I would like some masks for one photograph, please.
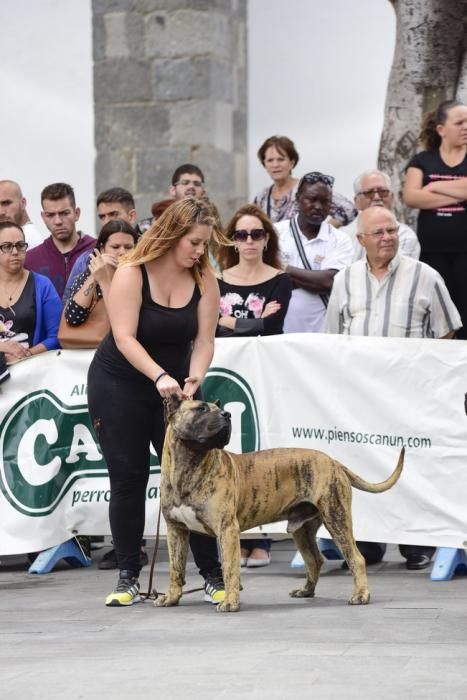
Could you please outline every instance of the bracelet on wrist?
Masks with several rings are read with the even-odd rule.
[[[160,379],[165,376],[168,376],[168,374],[166,371],[162,371],[156,378],[155,377],[154,384],[157,389],[157,384]]]

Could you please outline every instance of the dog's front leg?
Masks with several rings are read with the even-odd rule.
[[[219,542],[222,558],[222,565],[226,596],[224,601],[217,605],[217,612],[237,612],[240,607],[240,530],[237,521],[227,524],[223,523],[220,528],[219,533]]]
[[[177,605],[182,595],[182,590],[185,583],[185,574],[188,549],[189,535],[189,531],[182,527],[177,526],[167,520],[167,539],[169,555],[170,571],[169,587],[167,593],[157,598],[154,605],[164,607]]]

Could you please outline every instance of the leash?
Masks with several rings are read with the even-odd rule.
[[[161,591],[157,591],[156,587],[152,588],[153,578],[154,578],[155,564],[159,548],[160,538],[161,507],[159,503],[159,511],[157,521],[155,544],[150,566],[148,588],[147,592],[140,592],[143,602],[150,600],[156,600],[160,596],[165,594]],[[204,591],[204,586],[202,587],[190,589],[182,592],[182,596],[196,592]]]

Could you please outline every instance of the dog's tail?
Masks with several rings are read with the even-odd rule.
[[[397,466],[389,478],[382,482],[378,483],[370,483],[363,479],[344,466],[342,466],[349,479],[353,487],[366,492],[377,493],[383,492],[391,488],[398,480],[402,472],[404,461],[405,450],[404,446],[401,450]]]

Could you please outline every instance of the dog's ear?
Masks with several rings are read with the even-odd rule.
[[[220,399],[219,401],[218,399],[214,401],[214,406],[215,404],[218,408],[222,408],[221,407]]]
[[[176,394],[172,394],[172,395],[164,400],[164,409],[165,407],[164,415],[166,424],[171,417],[178,409],[182,401]]]

